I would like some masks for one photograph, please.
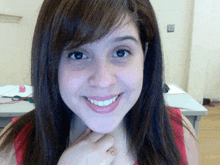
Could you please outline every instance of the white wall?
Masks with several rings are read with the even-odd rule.
[[[33,33],[37,17],[37,13],[42,2],[42,0],[36,0],[32,1],[28,0],[0,0],[0,14],[12,15],[17,16],[23,16],[19,23],[4,23],[0,22],[0,77],[1,75],[0,81],[0,85],[12,84],[13,85],[19,85],[23,84],[30,85],[30,62],[31,44],[33,36]]]
[[[220,8],[220,0],[183,0],[179,1],[173,0],[150,0],[155,10],[159,23],[163,47],[165,64],[165,82],[177,84],[179,86],[188,93],[201,104],[204,97],[207,98],[216,98],[220,100],[220,40],[218,39],[220,36],[220,14],[219,16]],[[167,33],[167,24],[175,24],[175,33]]]
[[[193,41],[193,45],[195,48],[192,53],[196,54],[195,56],[199,57],[199,47],[203,51],[205,58],[203,59],[207,65],[207,66],[206,70],[203,70],[199,72],[204,74],[205,81],[204,92],[204,97],[209,98],[214,98],[219,100],[220,102],[220,1],[218,0],[195,0],[195,8],[194,25],[193,30],[194,32],[193,37],[194,37]],[[197,83],[199,80],[198,78]]]
[[[198,101],[201,103],[203,97],[220,99],[220,29],[220,0],[183,0],[179,1],[173,0],[150,0],[155,10],[159,22],[159,26],[161,34],[164,55],[165,69],[165,83],[175,83],[191,95]],[[12,84],[17,85],[25,84],[30,86],[30,55],[33,32],[37,17],[38,12],[43,0],[36,0],[32,1],[28,0],[0,0],[0,14],[18,15],[23,17],[19,23],[0,23],[0,73],[1,77],[0,81],[0,85]],[[175,24],[175,33],[167,33],[167,24]]]
[[[165,83],[172,83],[176,84],[186,91],[187,87],[188,74],[189,70],[190,46],[192,21],[193,7],[193,0],[182,0],[177,2],[176,0],[150,0],[155,10],[159,25],[160,30],[163,49],[165,66]],[[167,24],[175,24],[175,30],[172,34],[167,32]]]

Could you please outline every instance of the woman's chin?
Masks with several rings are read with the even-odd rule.
[[[96,128],[98,129],[91,129],[91,132],[94,132],[102,134],[109,134],[113,132],[114,130],[115,129],[111,130],[107,129],[102,129]]]

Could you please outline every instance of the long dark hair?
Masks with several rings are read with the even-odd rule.
[[[145,55],[144,68],[144,78],[142,92],[137,102],[127,114],[124,119],[124,123],[128,137],[127,141],[130,145],[130,150],[136,155],[139,165],[159,164],[168,165],[174,165],[178,164],[182,158],[174,139],[175,136],[171,127],[170,120],[176,120],[177,123],[183,125],[182,120],[174,117],[165,106],[163,95],[163,61],[159,31],[155,14],[149,0],[44,0],[43,4],[40,11],[35,29],[32,47],[31,70],[31,79],[34,90],[33,94],[35,105],[35,109],[20,117],[8,130],[9,134],[0,148],[1,151],[8,145],[12,143],[14,138],[26,124],[30,122],[33,126],[27,137],[28,145],[23,165],[53,165],[57,163],[61,155],[68,145],[69,141],[70,121],[75,115],[65,104],[61,98],[58,86],[58,68],[61,54],[65,47],[69,49],[98,40],[105,36],[116,23],[128,13],[138,28],[143,49],[145,52],[145,45],[148,41],[148,51]]]

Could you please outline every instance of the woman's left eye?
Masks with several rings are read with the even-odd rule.
[[[80,60],[84,58],[82,57],[86,57],[82,52],[76,51],[74,52],[72,52],[68,54],[68,57],[71,58],[75,58],[76,60]]]
[[[118,57],[122,57],[126,56],[131,55],[131,52],[128,50],[118,50],[114,55],[116,54]]]

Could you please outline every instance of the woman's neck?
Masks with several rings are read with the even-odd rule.
[[[70,127],[70,143],[74,142],[87,128],[87,124],[86,126],[85,123],[76,115],[74,119],[74,116],[71,120]],[[121,121],[121,123],[110,133],[108,133],[114,137],[114,138],[118,140],[123,138],[123,140],[126,136],[125,129],[123,126],[123,121]]]
[[[74,117],[76,118],[72,118],[70,124],[70,137],[69,135],[70,140],[70,144],[74,142],[86,129],[87,127],[81,119],[77,116]]]
[[[108,133],[114,137],[115,144],[114,142],[113,148],[115,148],[118,154],[117,153],[117,157],[132,157],[128,152],[129,156],[127,154],[128,149],[128,145],[126,139],[126,132],[124,127],[123,126],[123,121],[118,125],[119,126],[115,128],[113,132],[110,133]],[[74,142],[87,128],[87,124],[86,126],[83,121],[77,116],[76,116],[74,120],[74,117],[71,121],[70,130],[70,144]],[[130,158],[128,159],[133,159],[133,161],[137,160],[135,159],[137,158]]]

